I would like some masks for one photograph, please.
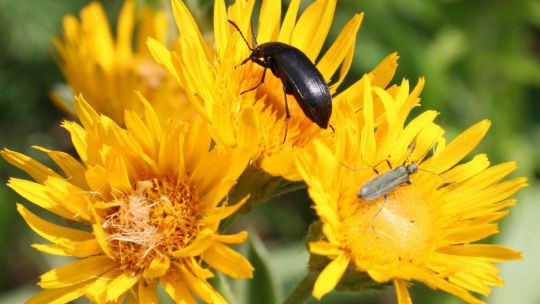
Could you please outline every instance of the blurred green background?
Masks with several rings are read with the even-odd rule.
[[[353,67],[348,77],[349,85],[371,69],[389,53],[396,51],[400,54],[398,73],[393,82],[408,78],[415,84],[419,76],[426,76],[422,110],[433,109],[441,112],[438,122],[447,129],[449,139],[480,119],[489,118],[493,123],[491,130],[477,151],[488,152],[493,164],[516,159],[520,168],[513,176],[528,176],[531,186],[518,194],[518,204],[501,223],[501,232],[493,241],[524,251],[525,261],[502,264],[502,278],[507,281],[506,288],[496,288],[488,303],[540,303],[540,289],[535,286],[540,280],[540,220],[540,207],[535,198],[539,196],[540,159],[537,155],[540,147],[540,26],[540,1],[527,0],[517,1],[492,0],[476,1],[454,0],[441,1],[381,0],[340,0],[328,44],[355,12],[366,12],[359,35]],[[0,146],[25,153],[47,163],[42,155],[31,150],[33,144],[66,151],[71,150],[68,138],[58,124],[65,116],[51,104],[47,92],[63,79],[52,58],[53,50],[51,36],[60,34],[62,15],[75,14],[89,1],[77,0],[41,1],[37,0],[16,1],[0,0],[0,136]],[[256,231],[270,252],[270,264],[286,296],[303,274],[307,258],[302,242],[307,226],[315,216],[308,205],[305,190],[274,199],[242,220],[240,224]],[[0,186],[0,303],[21,303],[36,291],[35,284],[40,273],[66,261],[36,253],[29,245],[40,240],[23,222],[15,210],[15,202],[24,202],[5,186]],[[393,290],[374,292],[359,297],[344,293],[325,296],[323,303],[395,303]],[[416,284],[412,291],[414,303],[462,303],[455,298]],[[187,1],[203,30],[211,30],[212,1],[200,1]],[[0,160],[0,183],[5,184],[9,176],[24,176],[5,162]],[[103,1],[113,24],[122,0]]]

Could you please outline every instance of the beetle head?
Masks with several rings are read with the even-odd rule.
[[[416,173],[418,170],[418,164],[417,166],[416,162],[411,162],[406,168],[408,174],[410,175]]]

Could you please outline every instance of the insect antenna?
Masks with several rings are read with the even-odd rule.
[[[458,184],[450,179],[440,174],[427,170],[422,168],[418,168],[419,171],[422,171],[428,173],[432,175],[437,176],[445,181],[445,183],[444,183],[437,188],[437,190],[439,190],[444,188],[449,185],[454,185],[459,189],[461,189],[459,185],[460,184]]]
[[[228,19],[227,21],[236,28],[237,32],[238,31],[245,42],[250,50],[253,51],[256,49],[254,48],[252,48],[249,44],[247,40],[240,29],[237,24],[232,21],[233,20]],[[255,40],[254,41],[258,48],[258,46]],[[252,32],[253,34],[253,29]],[[252,28],[252,25],[251,26]]]
[[[373,216],[371,220],[371,224],[372,232],[375,233],[375,226],[374,222],[375,220],[379,215],[382,211],[386,203],[387,199],[387,195],[384,195],[384,199],[383,202],[378,210]]]

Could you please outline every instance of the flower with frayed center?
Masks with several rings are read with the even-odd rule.
[[[71,92],[65,94],[66,90],[56,90],[50,93],[56,105],[70,114],[74,114],[73,101],[71,97],[75,94],[82,94],[97,112],[105,114],[118,123],[123,123],[123,109],[139,111],[143,110],[134,91],[139,91],[150,100],[159,116],[165,118],[173,115],[189,118],[194,112],[181,88],[151,57],[144,43],[148,37],[152,37],[162,43],[166,43],[169,29],[165,12],[155,11],[148,6],[141,9],[141,21],[136,23],[136,8],[134,0],[126,0],[119,15],[116,39],[114,39],[104,11],[100,3],[94,2],[83,8],[80,14],[80,22],[76,17],[69,15],[63,18],[63,38],[53,38],[57,51],[57,61],[65,77]],[[134,31],[136,25],[139,28],[135,38]]]
[[[142,303],[155,303],[157,299],[156,287],[159,282],[176,302],[196,303],[195,296],[208,303],[223,303],[224,299],[206,280],[214,275],[207,266],[235,278],[252,278],[253,268],[245,258],[225,245],[241,243],[248,237],[246,232],[223,236],[217,231],[221,221],[237,211],[247,199],[233,206],[228,206],[225,197],[248,163],[249,153],[240,149],[211,148],[211,137],[201,119],[186,121],[174,119],[162,123],[147,100],[142,100],[143,110],[141,116],[134,111],[126,111],[124,129],[105,116],[101,116],[82,99],[76,99],[76,110],[82,125],[72,122],[65,123],[81,162],[68,154],[39,147],[64,171],[64,176],[24,155],[8,150],[3,150],[2,155],[7,161],[28,173],[36,182],[12,178],[7,185],[31,202],[59,216],[89,228],[81,230],[44,221],[20,204],[17,209],[32,229],[53,244],[35,244],[34,248],[49,254],[75,257],[79,260],[52,270],[41,276],[39,285],[45,290],[31,299],[30,303],[68,302],[82,296],[98,303],[122,301],[126,298]]]
[[[498,232],[497,221],[508,213],[506,207],[514,205],[515,201],[507,199],[526,184],[526,178],[516,178],[501,182],[503,178],[516,168],[516,163],[510,162],[490,167],[486,154],[479,154],[463,164],[457,164],[474,149],[488,130],[490,122],[482,121],[468,129],[447,145],[441,128],[433,122],[438,113],[427,111],[405,123],[410,110],[418,104],[423,81],[409,94],[408,81],[385,90],[371,84],[369,77],[363,77],[363,99],[354,103],[344,103],[335,118],[336,124],[348,127],[336,130],[334,146],[318,140],[303,152],[297,154],[297,165],[308,186],[308,190],[321,221],[324,238],[310,243],[311,253],[328,257],[331,261],[319,274],[312,293],[318,300],[336,287],[348,267],[367,274],[378,283],[393,281],[400,303],[410,303],[408,281],[415,280],[457,296],[470,303],[483,303],[469,292],[488,296],[492,286],[500,286],[504,283],[497,275],[499,271],[493,263],[522,258],[520,253],[504,246],[475,243]],[[419,165],[417,172],[400,173],[394,169],[413,164]],[[383,189],[380,197],[361,196],[359,190],[365,186],[363,194],[373,194],[375,189]],[[390,178],[403,177],[401,185],[391,187]]]
[[[291,180],[300,180],[294,161],[294,151],[302,148],[314,138],[329,138],[332,134],[331,128],[321,129],[304,115],[293,95],[287,96],[291,116],[285,143],[283,143],[286,126],[283,82],[268,70],[264,82],[255,90],[241,94],[260,83],[264,68],[252,62],[240,65],[251,53],[238,31],[226,21],[233,20],[252,46],[250,24],[255,1],[238,0],[227,9],[224,0],[216,0],[214,6],[214,48],[204,40],[186,6],[180,0],[172,0],[173,10],[180,33],[178,52],[170,51],[154,40],[149,40],[149,47],[155,59],[181,83],[198,112],[209,121],[212,134],[218,145],[250,147],[253,152],[253,164],[273,175],[280,175]],[[351,65],[356,38],[362,19],[362,14],[355,15],[345,26],[332,46],[323,55],[319,56],[331,25],[336,4],[336,0],[316,0],[297,19],[300,1],[292,0],[282,23],[281,20],[281,0],[263,0],[260,12],[257,37],[258,44],[276,41],[296,47],[312,61],[330,86],[330,91],[333,95],[344,79]],[[383,87],[389,82],[395,70],[397,56],[393,54],[387,58],[373,76]],[[334,104],[356,91],[352,89],[345,91],[334,98]]]

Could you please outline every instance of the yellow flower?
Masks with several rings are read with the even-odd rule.
[[[224,236],[217,231],[222,220],[235,212],[243,203],[228,207],[224,198],[247,164],[249,154],[240,150],[210,149],[211,138],[200,118],[187,123],[179,120],[160,121],[151,106],[144,99],[142,115],[126,110],[125,129],[119,126],[109,118],[98,114],[83,100],[77,99],[75,106],[82,125],[65,121],[64,126],[69,132],[81,163],[67,153],[36,147],[48,155],[63,171],[63,175],[24,155],[8,150],[2,151],[2,156],[10,163],[27,172],[36,182],[13,178],[7,184],[23,197],[57,215],[78,224],[76,229],[46,221],[33,214],[22,205],[18,205],[18,211],[34,231],[52,243],[33,245],[37,250],[54,255],[76,257],[76,261],[49,271],[41,276],[39,285],[45,290],[31,299],[28,303],[64,303],[85,296],[96,303],[115,302],[121,303],[126,297],[139,303],[153,303],[157,301],[156,286],[159,282],[176,302],[196,304],[195,296],[206,302],[223,303],[224,299],[206,281],[213,275],[208,266],[235,278],[251,278],[253,269],[248,260],[225,245],[241,243],[248,237],[246,231]]]
[[[419,105],[419,95],[423,85],[423,79],[411,93],[407,82],[386,90],[370,83],[369,77],[363,77],[363,96],[355,105],[342,103],[335,120],[337,126],[334,146],[316,139],[304,153],[297,154],[297,162],[321,221],[324,238],[309,244],[310,253],[328,257],[331,261],[319,274],[312,293],[318,300],[336,287],[348,267],[367,274],[376,282],[393,282],[400,303],[411,303],[407,282],[414,280],[422,282],[431,288],[444,290],[470,303],[483,303],[469,292],[488,296],[492,286],[502,286],[503,282],[497,275],[500,270],[492,263],[522,258],[521,254],[509,248],[498,245],[475,243],[498,232],[497,221],[508,214],[506,208],[515,204],[509,197],[526,185],[526,178],[515,178],[502,182],[503,178],[517,168],[514,162],[491,166],[485,154],[479,154],[463,164],[457,164],[472,151],[485,135],[490,125],[486,120],[477,123],[447,145],[443,136],[443,129],[433,122],[438,113],[431,111],[425,111],[405,124],[410,109]],[[360,188],[377,176],[403,165],[407,166],[414,163],[419,167],[418,172],[410,174],[410,184],[404,183],[376,199],[364,200],[356,196]],[[385,183],[375,185],[385,187]]]
[[[287,96],[291,115],[285,144],[285,105],[283,83],[269,71],[262,86],[245,94],[240,93],[251,88],[260,82],[264,68],[251,62],[240,66],[241,62],[249,56],[250,50],[238,32],[227,20],[232,20],[238,25],[244,35],[250,40],[250,25],[255,1],[238,0],[227,9],[224,0],[215,0],[214,5],[214,41],[210,43],[204,40],[193,18],[182,1],[172,0],[173,11],[180,33],[178,51],[170,51],[156,40],[149,39],[149,47],[155,59],[180,82],[197,111],[209,121],[212,135],[218,145],[248,147],[252,149],[254,167],[260,167],[272,175],[279,175],[291,180],[300,180],[294,161],[294,152],[315,138],[329,138],[332,134],[331,128],[322,129],[305,116],[292,95]],[[279,41],[300,49],[316,66],[330,86],[330,92],[334,94],[342,83],[351,65],[354,52],[356,36],[362,20],[362,14],[356,14],[345,26],[332,46],[320,57],[321,50],[331,25],[336,4],[336,0],[318,0],[308,6],[298,19],[300,0],[292,0],[282,22],[281,0],[263,0],[258,25],[257,41],[259,45],[272,41]],[[394,74],[397,56],[393,54],[385,60],[372,76],[382,87],[386,86]],[[347,90],[334,98],[334,104],[347,97]],[[334,128],[340,127],[331,122]]]
[[[119,123],[123,121],[123,109],[139,111],[143,110],[134,91],[139,91],[150,100],[160,117],[169,117],[173,115],[188,117],[194,113],[183,91],[152,58],[145,45],[146,37],[151,37],[163,43],[167,42],[169,28],[167,24],[167,17],[163,11],[155,11],[149,7],[143,7],[140,22],[136,22],[136,9],[134,0],[126,0],[119,15],[116,40],[113,36],[103,8],[99,2],[94,2],[83,8],[80,14],[80,22],[76,17],[69,15],[63,18],[63,39],[57,38],[53,39],[58,52],[56,58],[70,88],[71,92],[60,95],[61,90],[51,91],[51,97],[56,105],[70,114],[74,114],[72,95],[82,94],[98,113],[103,113]],[[136,25],[138,30],[135,38],[134,29]]]

